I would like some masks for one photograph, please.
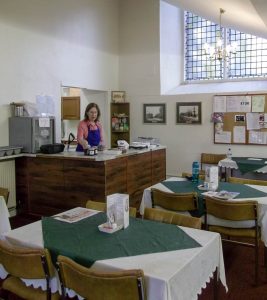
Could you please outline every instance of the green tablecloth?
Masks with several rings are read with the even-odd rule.
[[[204,211],[203,196],[201,195],[204,191],[198,189],[197,185],[203,184],[203,181],[199,181],[199,183],[194,183],[190,181],[164,181],[161,183],[174,193],[180,193],[197,192],[198,196],[198,212],[194,211],[190,212],[192,216],[196,216],[199,217],[203,215]],[[243,184],[236,184],[225,182],[219,182],[219,186],[217,191],[225,190],[231,192],[236,192],[241,193],[234,198],[245,198],[249,199],[251,198],[266,197],[267,194],[263,192],[250,187]]]
[[[238,167],[238,168],[242,174],[255,171],[265,166],[266,166],[265,162],[267,159],[262,158],[261,160],[250,160],[246,157],[232,157],[232,160],[235,161]]]
[[[127,229],[116,232],[112,234],[104,233],[99,231],[97,226],[107,221],[105,213],[99,213],[93,216],[72,224],[64,222],[48,217],[42,219],[42,226],[44,246],[51,251],[53,263],[59,254],[67,256],[73,259],[82,265],[90,267],[95,261],[114,258],[161,252],[199,247],[202,246],[189,236],[182,230],[174,225],[167,224],[134,218],[130,218],[130,225]]]

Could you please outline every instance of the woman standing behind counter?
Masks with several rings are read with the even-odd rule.
[[[103,130],[102,126],[99,120],[101,114],[98,105],[95,103],[91,103],[89,104],[88,104],[85,110],[84,119],[79,123],[77,133],[77,138],[78,144],[76,150],[81,152],[91,147],[97,147],[104,148]]]

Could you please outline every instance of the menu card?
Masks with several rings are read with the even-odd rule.
[[[218,173],[218,167],[216,166],[212,166],[210,167],[206,167],[205,174],[205,181],[204,185],[208,190],[212,190],[215,191],[218,187],[219,182]]]
[[[117,193],[107,196],[107,214],[108,222],[110,223],[114,223],[118,226],[122,226],[123,228],[127,228],[129,225],[129,195],[127,194],[122,194]]]

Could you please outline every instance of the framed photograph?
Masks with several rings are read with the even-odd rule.
[[[176,105],[176,124],[201,124],[201,102],[177,102]]]
[[[155,104],[144,104],[143,111],[143,120],[145,124],[166,124],[166,104],[162,103],[159,103]]]
[[[126,92],[124,91],[113,91],[112,90],[111,95],[112,102],[117,103],[124,103],[125,101]]]

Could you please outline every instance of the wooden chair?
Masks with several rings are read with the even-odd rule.
[[[228,180],[229,183],[247,184],[256,185],[258,185],[267,186],[267,181],[265,180],[246,179],[246,178],[229,177]]]
[[[255,280],[256,286],[258,283],[258,267],[259,245],[260,233],[258,223],[258,205],[257,201],[248,200],[246,201],[229,201],[231,200],[224,201],[209,197],[205,197],[206,213],[205,217],[205,221],[206,229],[217,232],[223,235],[228,237],[239,238],[244,238],[253,239],[254,243],[243,242],[234,240],[226,239],[222,239],[225,241],[235,243],[241,245],[253,247],[255,248]],[[222,220],[235,221],[250,221],[252,225],[245,228],[238,227],[238,223],[235,227],[228,227],[209,224],[211,222],[207,218],[211,215]]]
[[[162,222],[164,223],[173,224],[181,226],[194,228],[199,229],[201,229],[201,219],[185,215],[180,214],[173,212],[152,208],[145,208],[144,216],[144,220],[145,219]]]
[[[121,299],[126,300],[142,300],[146,299],[144,284],[144,275],[143,271],[139,269],[135,270],[130,270],[110,272],[103,272],[93,271],[75,262],[71,259],[67,257],[59,255],[58,258],[58,268],[62,291],[63,295],[66,296],[66,288],[74,290],[78,294],[88,300],[117,300]]]
[[[197,193],[193,192],[189,193],[175,193],[167,192],[153,188],[151,188],[152,207],[155,208],[155,206],[160,207],[167,210],[176,211],[192,211],[198,209],[197,202]]]
[[[8,202],[9,194],[9,190],[6,188],[4,188],[0,187],[0,196],[3,196],[6,202],[7,205]]]
[[[201,153],[201,162],[200,160],[201,166],[201,170],[204,170],[204,165],[218,165],[219,161],[226,158],[226,156],[225,154],[221,154],[205,153]]]
[[[200,169],[199,178],[201,180],[205,180],[205,171],[201,170]],[[192,177],[192,173],[186,172],[182,172],[182,176],[183,178]]]
[[[105,202],[101,202],[97,201],[88,200],[86,204],[86,208],[91,209],[97,210],[99,211],[106,212],[106,204]],[[134,207],[130,207],[129,210],[129,216],[132,217],[136,217],[136,208]]]
[[[50,283],[50,279],[54,274],[54,269],[48,249],[19,248],[11,245],[5,241],[1,240],[0,243],[0,262],[9,274],[9,276],[2,282],[2,287],[5,292],[11,293],[23,299],[27,299],[32,300],[37,299],[39,300],[60,299],[59,293],[51,293]],[[20,278],[29,279],[46,279],[46,292],[39,288],[35,288],[31,286],[26,286]]]

